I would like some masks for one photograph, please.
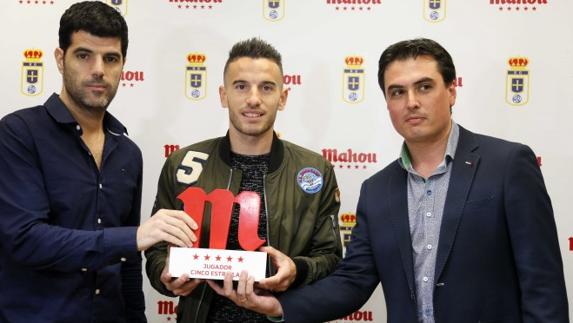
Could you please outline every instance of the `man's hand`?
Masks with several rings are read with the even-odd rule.
[[[183,211],[173,210],[161,209],[137,228],[137,246],[139,251],[145,250],[157,243],[164,240],[170,244],[182,247],[192,247],[193,242],[197,240],[194,232],[198,227],[194,220]]]
[[[276,292],[286,291],[290,285],[294,282],[297,273],[295,264],[291,258],[276,249],[272,247],[262,247],[258,250],[269,253],[273,265],[278,269],[275,275],[261,280],[258,286],[261,288]]]
[[[198,279],[189,279],[189,275],[185,274],[175,279],[169,274],[169,260],[167,257],[165,266],[160,277],[160,280],[166,288],[174,294],[178,296],[187,296],[203,281]]]
[[[282,307],[277,298],[268,292],[254,287],[254,277],[249,277],[247,271],[242,271],[236,290],[233,289],[232,273],[228,271],[225,275],[224,284],[223,288],[216,281],[208,280],[206,281],[212,289],[218,294],[228,298],[237,305],[248,309],[268,316],[279,317],[283,315]]]

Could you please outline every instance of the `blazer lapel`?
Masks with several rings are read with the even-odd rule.
[[[449,256],[456,237],[457,231],[461,218],[463,209],[479,163],[479,155],[473,152],[478,148],[478,144],[474,134],[468,131],[460,126],[460,135],[458,145],[453,162],[452,169],[448,191],[445,203],[440,233],[438,251],[435,269],[435,282],[440,283],[439,279]]]
[[[399,247],[403,266],[411,293],[415,291],[413,260],[413,254],[409,224],[407,200],[407,173],[399,165],[397,161],[396,164],[395,170],[389,179],[386,191],[390,193],[389,207],[391,215],[392,222],[394,226]]]

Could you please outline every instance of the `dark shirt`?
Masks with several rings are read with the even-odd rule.
[[[141,257],[136,244],[136,232],[140,219],[142,168],[142,157],[139,148],[125,136],[125,127],[108,112],[104,119],[105,142],[100,170],[81,138],[82,130],[57,95],[53,94],[44,105],[17,111],[6,116],[0,122],[0,322],[18,323],[69,322],[145,322],[142,285]]]
[[[259,237],[266,239],[267,234],[266,219],[266,213],[264,199],[264,176],[267,174],[270,163],[270,154],[257,156],[250,156],[240,155],[231,153],[231,162],[233,169],[239,169],[242,174],[240,187],[240,191],[249,191],[258,193],[261,198],[260,210],[259,214],[260,218],[258,232]],[[236,322],[249,323],[268,322],[265,316],[243,308],[236,305],[227,298],[215,294],[210,307],[208,321],[214,323],[231,323]],[[240,206],[235,204],[231,221],[227,249],[234,250],[241,250],[238,240],[238,230]]]

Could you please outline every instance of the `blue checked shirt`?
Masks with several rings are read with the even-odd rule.
[[[452,120],[452,128],[450,132],[444,158],[429,178],[425,179],[417,173],[412,166],[407,146],[403,144],[399,163],[408,173],[407,180],[408,210],[409,224],[412,241],[418,317],[418,321],[424,323],[434,323],[433,302],[433,293],[435,285],[434,278],[435,266],[442,218],[451,172],[451,167],[459,137],[459,126]]]

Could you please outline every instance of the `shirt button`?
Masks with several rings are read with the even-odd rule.
[[[103,186],[100,182],[99,187],[100,191],[103,187]]]
[[[431,190],[427,190],[427,192],[426,192],[429,197],[432,193],[432,191]]]
[[[433,249],[432,248],[432,245],[430,244],[429,244],[425,247],[429,250]]]
[[[79,124],[77,125],[76,126],[76,130],[79,131],[81,130],[81,128]]]
[[[426,215],[427,217],[431,217],[432,215],[432,213],[431,212],[427,212]]]
[[[87,272],[87,268],[81,268],[82,273],[83,272]]]
[[[99,295],[100,293],[100,289],[96,289],[95,291],[95,295]]]
[[[98,218],[97,221],[98,224],[101,224],[102,220],[101,222],[101,218]]]
[[[122,261],[120,262],[125,262],[127,259],[124,257],[123,256],[120,260]]]
[[[429,278],[427,277],[423,277],[423,279],[421,279],[425,282],[428,282],[429,280]]]

